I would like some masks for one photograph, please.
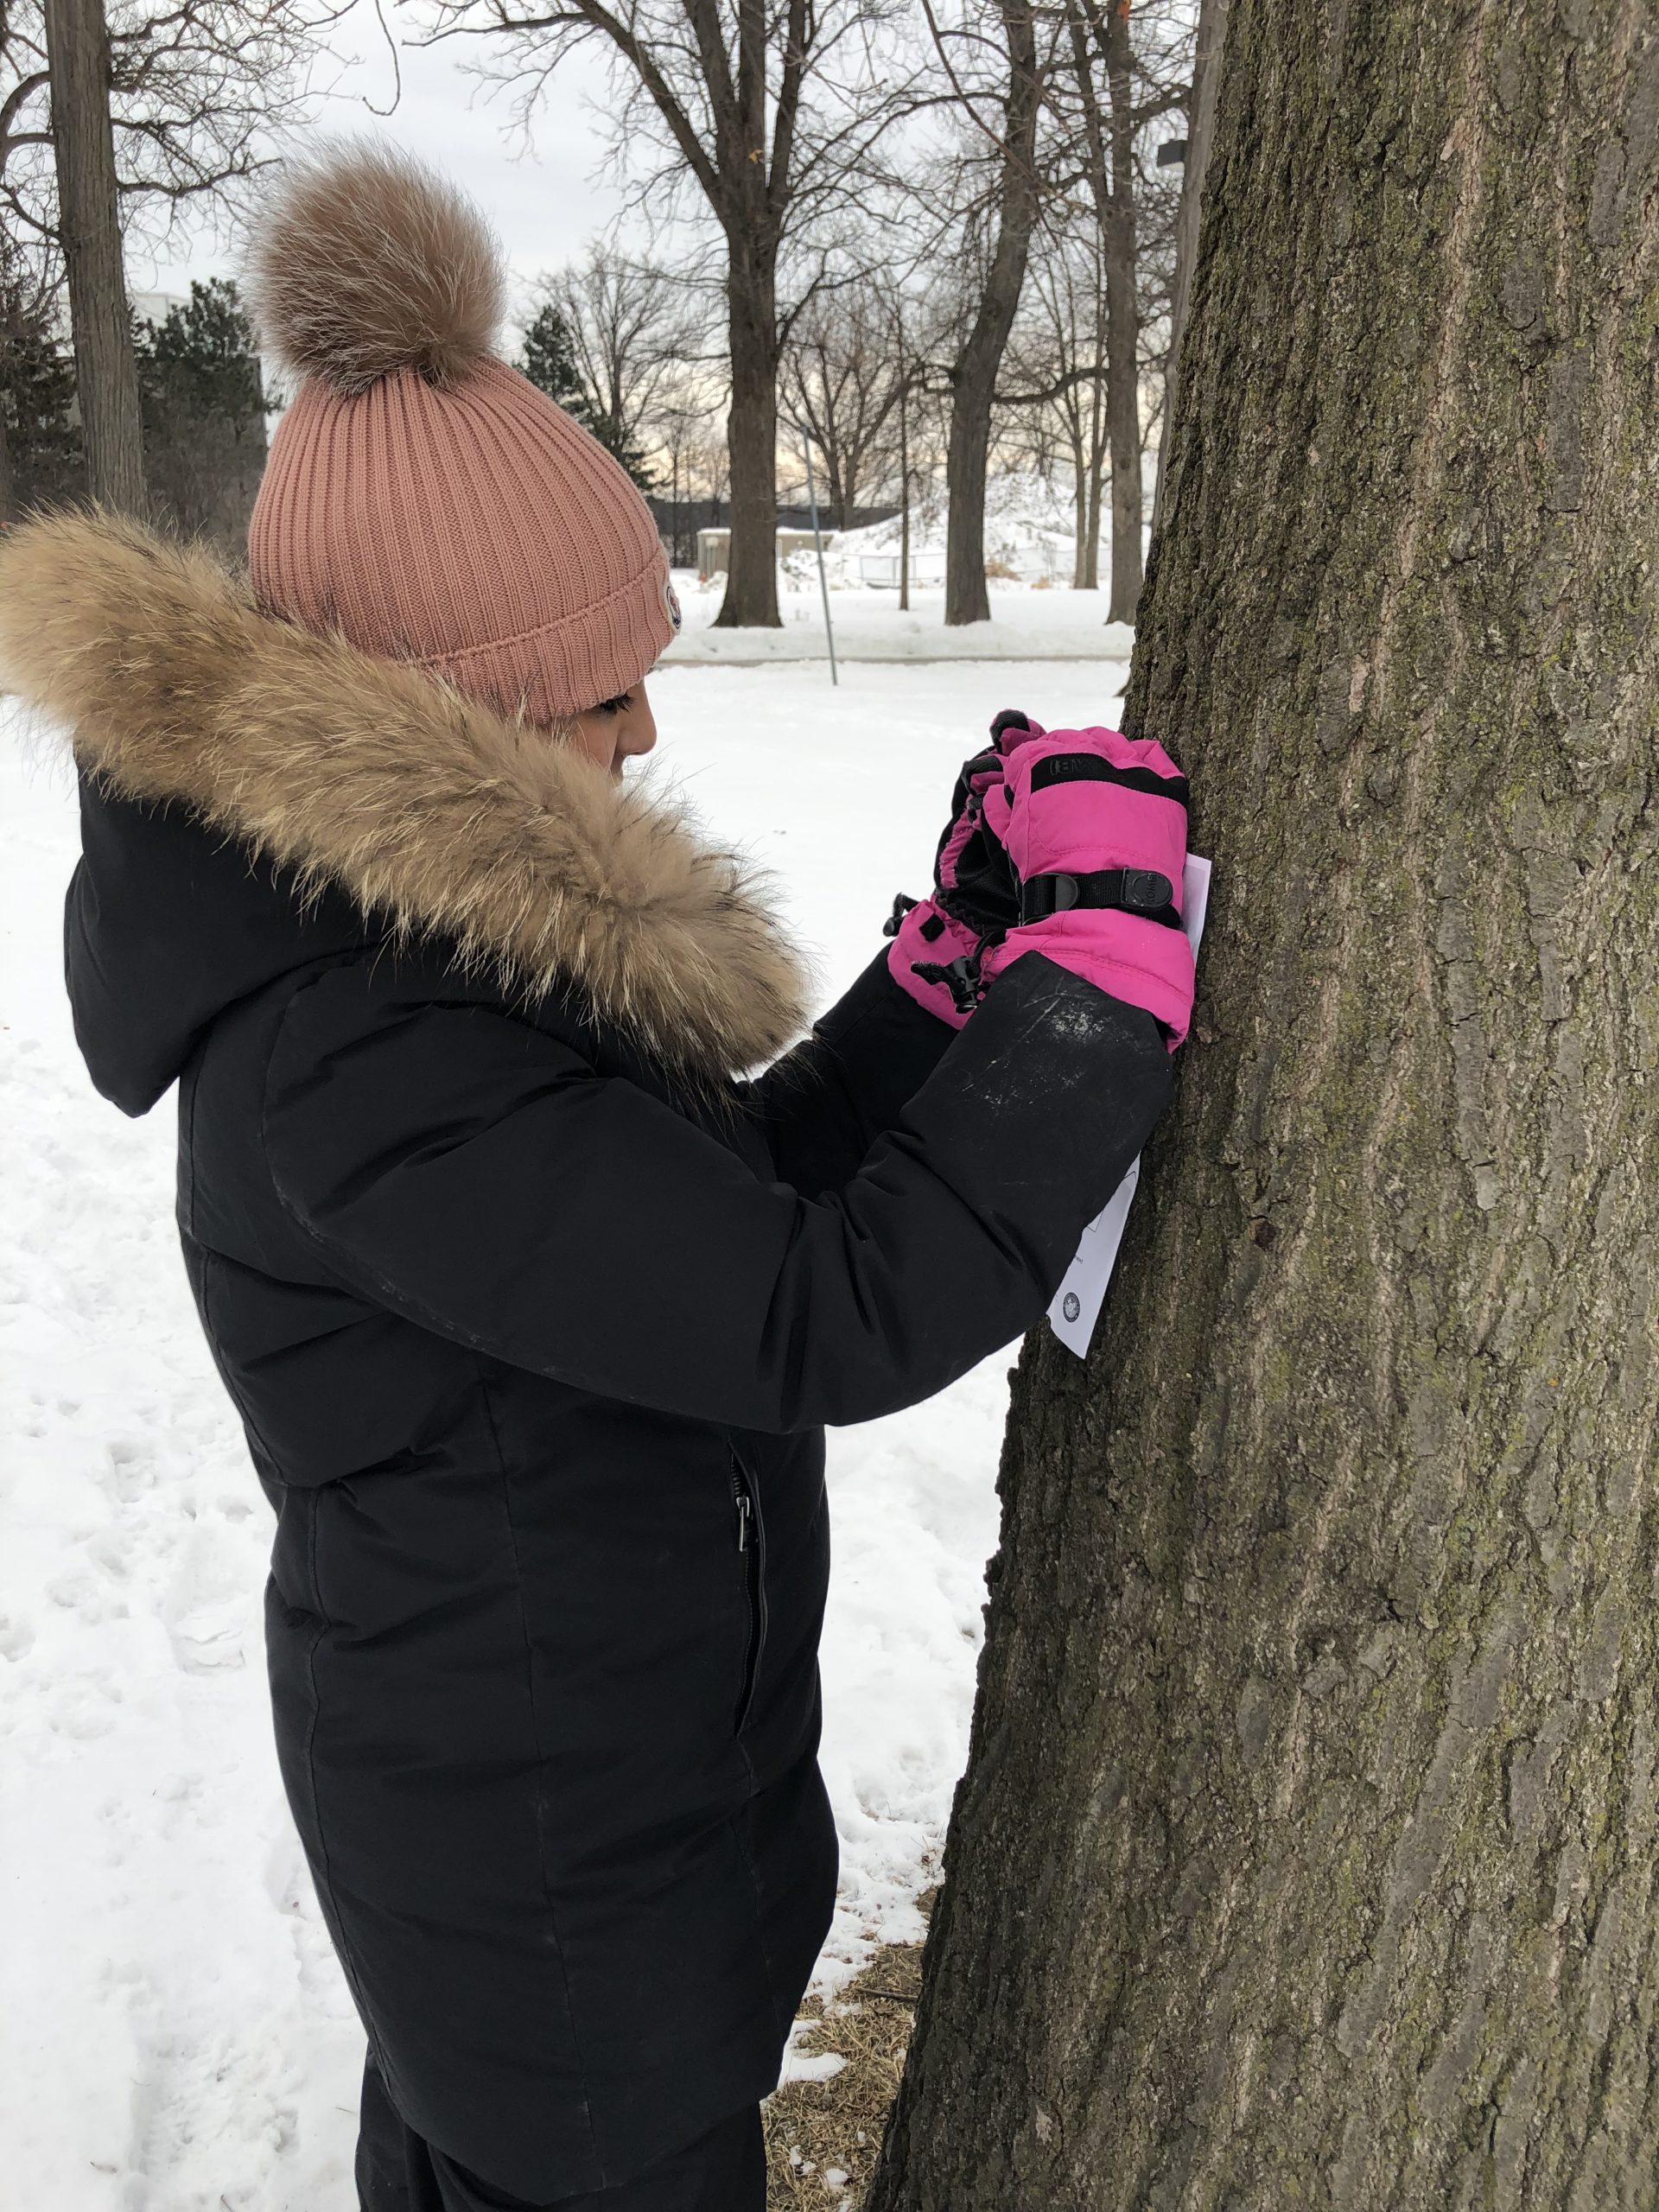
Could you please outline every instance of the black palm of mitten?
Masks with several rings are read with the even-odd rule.
[[[1041,731],[1016,710],[1004,710],[991,725],[992,746],[963,765],[953,793],[951,816],[938,847],[932,893],[920,904],[900,893],[885,931],[893,940],[888,969],[903,989],[925,1007],[954,1027],[960,1027],[978,998],[980,962],[988,946],[997,945],[1020,921],[1019,880],[1001,840],[989,830],[984,817],[985,795],[1003,784],[1008,751]]]
[[[1001,780],[1007,752],[1039,732],[1020,710],[1004,709],[996,715],[990,727],[991,747],[964,764],[957,783],[951,821],[941,840],[936,861],[935,902],[980,939],[997,943],[1020,919],[1018,878],[1004,848],[984,820],[984,792]]]

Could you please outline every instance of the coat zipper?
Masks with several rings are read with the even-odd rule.
[[[738,1551],[744,1560],[749,1616],[749,1630],[741,1687],[734,1731],[740,1735],[748,1723],[754,1702],[766,1629],[766,1599],[765,1584],[765,1531],[755,1488],[744,1462],[733,1452],[731,1474]]]

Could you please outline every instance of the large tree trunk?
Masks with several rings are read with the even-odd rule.
[[[130,513],[141,513],[144,501],[140,406],[121,247],[109,94],[108,39],[102,0],[47,0],[45,16],[51,80],[51,118],[60,207],[60,233],[69,289],[78,394],[90,493],[95,500]]]
[[[1109,96],[1110,191],[1103,243],[1107,320],[1107,408],[1111,470],[1111,532],[1109,620],[1134,623],[1142,584],[1142,489],[1135,180],[1132,58],[1128,8],[1115,3],[1105,10],[1103,41]]]
[[[1195,844],[1217,868],[1194,1039],[1148,1154],[1105,1316],[1086,1364],[1039,1332],[1022,1356],[1001,1477],[1005,1511],[969,1769],[956,1805],[912,2057],[871,2202],[874,2212],[1649,2210],[1659,2187],[1659,647],[1653,541],[1659,429],[1659,34],[1646,0],[1234,1],[1163,529],[1148,582],[1127,717],[1192,773]]]
[[[778,359],[774,256],[734,242],[728,276],[728,321],[732,387],[728,429],[731,517],[727,588],[714,626],[778,626],[776,463]]]
[[[952,400],[946,471],[948,500],[944,621],[950,626],[989,619],[989,605],[984,568],[984,509],[988,448],[996,379],[1020,302],[1039,201],[1034,147],[1041,92],[1036,68],[1034,21],[1027,0],[999,0],[1010,73],[1005,110],[996,240],[976,316],[951,372]]]

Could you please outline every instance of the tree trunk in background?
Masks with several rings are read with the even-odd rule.
[[[728,276],[728,316],[732,390],[728,435],[730,474],[730,533],[727,588],[713,626],[778,626],[776,454],[777,435],[777,328],[775,306],[775,256],[761,251],[746,251],[734,242]]]
[[[1087,589],[1087,535],[1091,518],[1090,509],[1090,455],[1086,442],[1085,421],[1079,401],[1068,416],[1066,425],[1070,441],[1074,476],[1074,553],[1072,589]]]
[[[944,622],[953,626],[989,619],[989,605],[984,569],[984,509],[988,447],[996,378],[1019,304],[1038,207],[1035,143],[1040,101],[1033,18],[1026,0],[999,0],[1009,66],[996,240],[976,315],[951,372],[952,400],[946,472],[948,501]]]
[[[0,404],[0,527],[13,523],[17,519],[16,486],[3,406]]]
[[[1088,512],[1084,588],[1091,590],[1098,589],[1103,486],[1108,451],[1107,441],[1103,437],[1103,385],[1098,378],[1090,386],[1088,444]],[[1103,312],[1097,312],[1096,331],[1096,362],[1103,360],[1106,337]]]
[[[1213,140],[1217,97],[1229,10],[1229,0],[1200,0],[1195,48],[1193,79],[1188,106],[1188,129],[1177,222],[1175,264],[1163,417],[1165,452],[1178,398],[1180,347],[1198,252],[1204,182]],[[1161,458],[1153,515],[1154,535],[1161,521],[1166,472]]]
[[[900,480],[899,612],[909,610],[911,521],[911,480],[907,410],[908,371],[904,353],[902,324],[899,326],[898,396]]]
[[[1108,1307],[1087,1363],[1038,1332],[1021,1357],[1001,1475],[1004,1512],[969,1770],[956,1804],[912,2049],[870,2212],[1649,2211],[1659,2172],[1659,641],[1652,530],[1659,479],[1659,29],[1643,0],[1234,1],[1164,525],[1146,594],[1127,716],[1193,776],[1193,846],[1216,863],[1194,1038],[1147,1156]]]
[[[1111,474],[1111,533],[1109,620],[1134,623],[1143,579],[1141,446],[1134,146],[1135,132],[1128,8],[1111,3],[1105,10],[1102,37],[1109,96],[1110,194],[1103,243],[1107,320],[1107,405]]]
[[[51,76],[51,118],[60,206],[60,232],[69,288],[78,394],[90,494],[94,500],[130,514],[143,513],[144,499],[140,407],[122,255],[110,109],[108,41],[102,0],[46,0],[45,18]]]
[[[1103,447],[1097,446],[1090,470],[1089,486],[1090,518],[1085,588],[1096,591],[1099,587],[1099,562],[1105,454]]]

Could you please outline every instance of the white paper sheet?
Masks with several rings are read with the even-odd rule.
[[[1048,1319],[1058,1339],[1079,1357],[1086,1356],[1111,1274],[1139,1173],[1138,1155],[1115,1190],[1102,1213],[1085,1230],[1077,1251],[1048,1311]],[[1203,929],[1210,887],[1211,865],[1207,859],[1189,853],[1184,869],[1182,923],[1196,958]]]

